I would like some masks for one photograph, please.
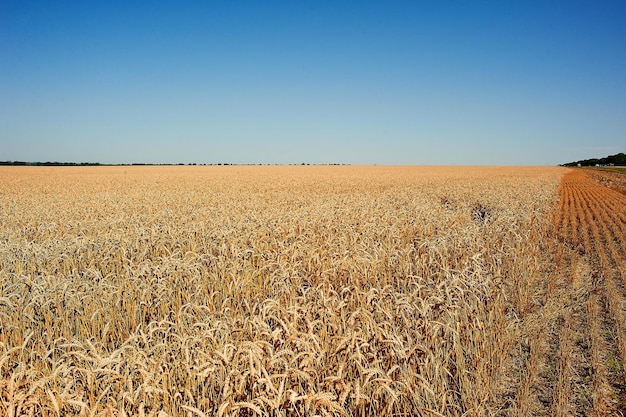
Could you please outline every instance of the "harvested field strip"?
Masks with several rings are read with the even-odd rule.
[[[592,382],[588,388],[583,386],[587,383],[582,379],[582,389],[577,390],[576,410],[571,414],[588,415],[588,400],[584,395],[591,396],[593,415],[601,416],[622,414],[626,409],[626,401],[624,389],[624,371],[626,339],[626,295],[624,287],[624,259],[626,252],[624,237],[626,233],[626,197],[599,184],[578,170],[565,174],[561,183],[561,196],[559,216],[556,222],[566,252],[571,247],[570,263],[577,259],[578,268],[573,264],[569,266],[573,271],[569,279],[574,287],[567,289],[573,310],[582,313],[577,305],[583,300],[580,296],[576,298],[576,281],[580,282],[579,288],[588,294],[585,304],[586,320],[579,320],[573,330],[579,334],[579,361],[590,358]],[[573,369],[586,369],[583,363],[572,363]],[[560,374],[564,369],[560,366],[558,381],[565,379]],[[570,351],[569,346],[560,350]],[[566,321],[563,326],[569,331]]]
[[[529,416],[585,415],[603,416],[624,415],[626,411],[625,371],[626,355],[626,285],[624,271],[626,248],[626,197],[593,180],[580,170],[567,171],[561,180],[559,206],[554,222],[556,240],[552,244],[548,238],[547,257],[553,256],[555,267],[545,275],[545,286],[538,282],[532,283],[540,308],[521,317],[522,369],[516,402],[506,415]]]

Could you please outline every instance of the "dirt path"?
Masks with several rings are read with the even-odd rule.
[[[537,312],[524,318],[525,323],[524,361],[516,403],[511,415],[557,416],[561,415],[598,416],[626,415],[626,196],[597,181],[597,172],[593,177],[581,170],[572,170],[564,175],[561,182],[559,210],[555,220],[556,240],[552,251],[556,254],[555,267],[550,279],[537,292],[542,301],[542,306]]]

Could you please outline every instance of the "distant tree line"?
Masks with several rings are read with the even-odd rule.
[[[248,164],[224,163],[196,163],[160,164],[142,163],[120,164],[103,164],[96,162],[83,162],[79,163],[73,162],[36,162],[14,161],[0,161],[0,166],[160,166],[185,165],[194,166],[198,165],[207,166],[231,166],[229,165],[238,166],[253,166],[257,165],[260,166],[265,165],[269,166],[286,165],[327,165],[338,166],[351,165],[349,164],[334,163],[322,164],[312,164],[308,163],[294,164],[262,164],[260,163],[256,164],[252,163]]]
[[[622,153],[617,154],[608,156],[603,158],[595,158],[566,163],[561,165],[566,166],[585,166],[608,165],[613,165],[617,166],[622,165],[626,165],[626,154]]]
[[[13,161],[0,161],[0,165],[21,166],[99,166],[102,164],[95,162],[83,162],[79,163],[71,162],[35,162]]]

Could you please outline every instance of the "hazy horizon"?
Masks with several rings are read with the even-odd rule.
[[[177,164],[221,164],[484,165],[551,165],[621,153],[626,145],[626,26],[626,4],[619,2],[406,2],[294,3],[223,2],[167,4],[116,1],[92,4],[74,1],[60,3],[7,1],[0,4],[0,161]]]

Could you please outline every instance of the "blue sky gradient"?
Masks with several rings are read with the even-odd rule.
[[[257,1],[211,2],[48,2],[0,1],[0,160],[97,162],[106,163],[300,163],[504,165],[551,165],[626,151],[626,3],[615,1],[497,1],[431,1],[399,2],[261,2]]]

